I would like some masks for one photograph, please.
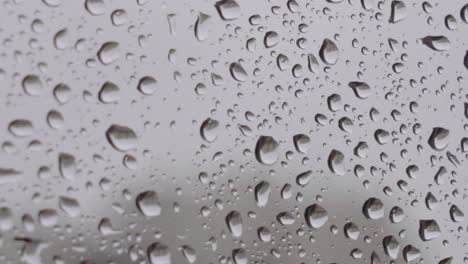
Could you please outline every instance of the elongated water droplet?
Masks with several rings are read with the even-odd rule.
[[[345,174],[346,170],[345,168],[344,161],[345,157],[343,153],[337,150],[332,150],[329,155],[328,158],[328,166],[331,172],[341,176]]]
[[[319,52],[320,57],[323,62],[329,65],[334,65],[338,61],[339,55],[338,47],[337,46],[332,40],[328,39],[324,39]]]
[[[127,151],[131,150],[136,148],[137,141],[137,137],[134,131],[131,129],[127,127],[119,125],[111,125],[106,132],[106,136],[109,142],[116,150],[124,152]]]
[[[268,202],[271,190],[269,182],[263,181],[256,185],[255,190],[255,199],[259,207],[265,207]]]
[[[231,211],[226,217],[226,223],[229,230],[231,234],[235,237],[240,237],[242,234],[243,225],[242,218],[240,212],[233,210],[235,211]]]
[[[427,36],[422,39],[422,43],[428,47],[436,51],[445,51],[449,49],[450,47],[450,41],[444,36]]]
[[[74,156],[70,154],[64,153],[60,153],[58,158],[59,164],[59,170],[62,177],[69,180],[74,180],[77,169],[76,166],[76,161]]]
[[[278,149],[279,145],[275,139],[273,137],[269,136],[260,136],[256,144],[255,150],[255,154],[257,161],[263,164],[268,165],[274,164],[277,161],[278,157]]]
[[[370,86],[367,83],[363,82],[351,82],[347,85],[352,88],[356,96],[361,99],[364,99],[370,96],[371,92]]]
[[[195,23],[194,29],[195,35],[198,41],[205,41],[209,36],[209,28],[210,24],[211,16],[208,15],[203,13],[199,13],[198,17]]]

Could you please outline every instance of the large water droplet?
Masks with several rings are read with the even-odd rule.
[[[449,135],[450,131],[444,128],[440,127],[437,127],[433,128],[432,132],[428,140],[428,142],[432,149],[439,151],[443,150],[448,146],[449,142]]]
[[[74,156],[70,154],[64,153],[60,153],[59,156],[58,160],[59,164],[59,170],[62,177],[69,180],[74,180],[77,169],[76,166],[76,160]]]
[[[149,260],[151,264],[170,264],[172,263],[171,259],[171,255],[169,249],[169,247],[164,244],[157,242],[156,242],[152,244],[147,248],[147,255]]]
[[[240,7],[236,1],[232,0],[222,0],[217,2],[216,2],[215,6],[221,18],[225,20],[232,20],[237,19],[240,15],[240,11],[241,11]]]
[[[98,52],[98,57],[101,62],[106,65],[112,63],[116,61],[120,58],[121,54],[120,55],[121,52],[119,46],[120,46],[118,42],[111,41],[103,44]]]
[[[328,39],[324,39],[324,40],[320,49],[319,53],[321,60],[325,63],[330,65],[334,65],[338,61],[339,55],[339,51],[337,46],[332,40]]]
[[[127,151],[131,150],[136,148],[137,142],[137,137],[134,131],[131,129],[127,127],[118,125],[111,125],[106,132],[106,136],[109,142],[116,150],[124,152]]]
[[[385,212],[384,209],[384,205],[380,199],[376,198],[370,198],[364,203],[363,208],[363,213],[368,219],[372,219],[375,220],[383,217]]]
[[[256,144],[255,150],[255,154],[257,161],[263,164],[268,165],[274,164],[277,161],[278,157],[278,149],[279,145],[275,139],[273,137],[269,136],[260,136]]]
[[[332,150],[329,155],[328,158],[328,166],[331,172],[341,176],[345,174],[346,170],[345,168],[344,161],[345,157],[343,153],[337,150]]]
[[[441,232],[439,226],[436,221],[431,219],[432,220],[420,220],[419,223],[419,234],[422,240],[424,241],[428,241],[436,238],[440,236]]]
[[[242,234],[243,225],[242,218],[240,212],[233,210],[235,211],[231,211],[226,217],[226,223],[229,230],[231,234],[235,237],[240,237]]]
[[[306,222],[309,227],[317,229],[323,226],[328,220],[328,214],[326,210],[322,207],[317,204],[313,204],[313,205],[308,206],[305,211],[305,218]]]
[[[153,191],[146,191],[137,195],[136,200],[136,205],[141,214],[142,214],[147,217],[150,217],[159,216],[161,212],[161,206],[158,197],[157,193]]]

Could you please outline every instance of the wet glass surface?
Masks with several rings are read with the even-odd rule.
[[[315,263],[322,264],[367,263],[468,263],[468,225],[464,213],[468,211],[468,89],[468,4],[462,0],[401,1],[397,0],[130,0],[126,1],[108,0],[5,0],[0,3],[0,146],[0,264],[124,263],[179,264]]]

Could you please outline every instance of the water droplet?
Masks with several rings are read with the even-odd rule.
[[[93,15],[101,15],[105,13],[106,7],[104,0],[86,0],[85,5],[85,7],[88,12]]]
[[[186,260],[190,263],[194,263],[196,261],[197,257],[195,250],[191,247],[187,245],[183,245],[181,248],[181,250]]]
[[[242,230],[243,226],[241,214],[237,211],[231,211],[226,217],[226,223],[229,230],[231,234],[235,237],[240,237],[242,234]]]
[[[209,118],[202,123],[202,124],[200,128],[200,133],[202,138],[206,141],[210,143],[215,141],[217,137],[217,133],[219,132],[219,122],[216,120]]]
[[[59,198],[59,205],[60,209],[68,215],[68,216],[73,218],[79,216],[81,212],[80,207],[80,206],[77,200],[73,198],[62,196],[60,197]]]
[[[151,217],[158,216],[161,214],[161,206],[158,197],[157,193],[153,191],[146,191],[137,195],[136,200],[136,205],[141,214],[142,214],[147,217]]]
[[[264,44],[266,48],[270,48],[275,46],[279,43],[280,39],[280,37],[278,33],[274,31],[269,31],[265,33],[264,40]]]
[[[268,202],[271,190],[269,182],[263,181],[256,185],[255,190],[255,199],[259,207],[265,207]]]
[[[333,65],[337,63],[339,57],[339,53],[337,45],[331,40],[329,39],[324,39],[320,49],[319,54],[320,57],[323,62],[329,65]]]
[[[263,164],[268,165],[274,164],[277,161],[278,157],[278,149],[279,145],[275,139],[273,137],[269,136],[260,136],[256,144],[255,150],[255,154],[257,161]]]
[[[361,99],[364,99],[370,96],[371,92],[370,87],[367,83],[363,82],[351,82],[347,85],[352,88],[356,96]]]
[[[98,94],[98,97],[101,102],[106,104],[111,103],[117,103],[120,99],[120,89],[115,83],[109,82],[105,82],[102,86]]]
[[[376,198],[370,198],[364,203],[363,208],[363,214],[369,219],[375,220],[378,219],[382,218],[384,215],[384,205],[380,199]]]
[[[60,153],[59,156],[58,160],[59,164],[59,170],[62,177],[69,180],[74,180],[77,169],[76,166],[76,160],[74,156],[70,154],[64,153]]]
[[[33,135],[34,131],[33,125],[32,125],[31,121],[24,119],[17,119],[9,123],[8,127],[8,131],[13,135],[17,137],[25,137]]]
[[[295,222],[295,218],[294,217],[291,213],[287,212],[282,212],[278,214],[277,217],[276,216],[278,222],[283,225],[291,225]]]
[[[121,52],[119,46],[120,46],[118,42],[110,41],[111,42],[107,42],[102,45],[98,52],[98,57],[101,62],[106,65],[112,63],[116,61],[120,58],[121,54]]]
[[[306,222],[309,227],[317,229],[322,227],[328,220],[328,214],[326,210],[322,207],[317,204],[315,204],[308,206],[305,210],[305,218]]]
[[[23,90],[24,90],[26,94],[33,96],[37,96],[43,93],[44,92],[44,88],[41,81],[37,75],[28,75],[23,79],[22,84]]]
[[[435,220],[420,220],[419,223],[419,234],[422,240],[424,241],[428,241],[436,238],[440,236],[441,232],[439,226]]]
[[[404,2],[400,1],[392,1],[391,6],[391,11],[390,20],[389,18],[390,23],[396,23],[406,18],[407,14],[407,10],[406,5]]]
[[[138,89],[142,94],[146,95],[150,95],[154,94],[157,88],[157,80],[154,78],[150,76],[146,76],[141,78],[138,85]]]
[[[243,82],[247,81],[248,77],[248,75],[247,73],[242,66],[238,63],[234,62],[235,63],[231,63],[230,67],[230,71],[231,75],[236,81]]]
[[[172,263],[171,259],[171,255],[168,247],[164,244],[157,242],[155,242],[148,246],[147,251],[147,255],[150,263],[153,264],[170,264]]]
[[[386,236],[382,241],[383,246],[385,254],[391,258],[393,259],[397,259],[398,257],[400,246],[400,244],[396,238],[392,236]]]
[[[195,35],[198,41],[205,41],[209,36],[209,28],[210,24],[211,16],[208,15],[203,13],[199,13],[197,20],[195,24],[194,29]]]
[[[131,150],[136,148],[137,142],[137,137],[134,131],[131,129],[127,127],[118,125],[111,125],[106,132],[106,136],[110,144],[117,150],[123,152]]]
[[[310,182],[312,175],[312,171],[310,170],[304,172],[299,174],[296,178],[296,183],[301,186],[304,187]]]
[[[341,176],[345,174],[346,170],[345,171],[344,161],[345,157],[343,153],[337,150],[332,150],[329,155],[328,158],[328,166],[331,172]]]
[[[237,19],[240,15],[240,11],[241,11],[240,7],[236,1],[232,0],[222,0],[217,2],[216,2],[215,6],[221,18],[225,20],[232,20]]]
[[[307,152],[311,146],[311,141],[310,137],[304,134],[298,134],[293,136],[293,140],[294,144],[295,147],[298,152],[306,154]]]
[[[432,132],[428,140],[428,142],[432,149],[439,151],[443,150],[448,146],[449,142],[449,133],[450,131],[444,128],[440,127],[437,127],[433,128]]]
[[[427,36],[421,39],[423,44],[432,49],[436,51],[445,51],[449,49],[450,47],[450,41],[444,36]]]

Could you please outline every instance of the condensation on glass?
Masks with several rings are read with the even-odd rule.
[[[3,0],[0,5],[0,264],[79,263],[200,264],[295,263],[337,264],[352,263],[468,263],[468,223],[464,215],[468,210],[468,4],[463,0],[182,0],[172,1],[150,0]]]

